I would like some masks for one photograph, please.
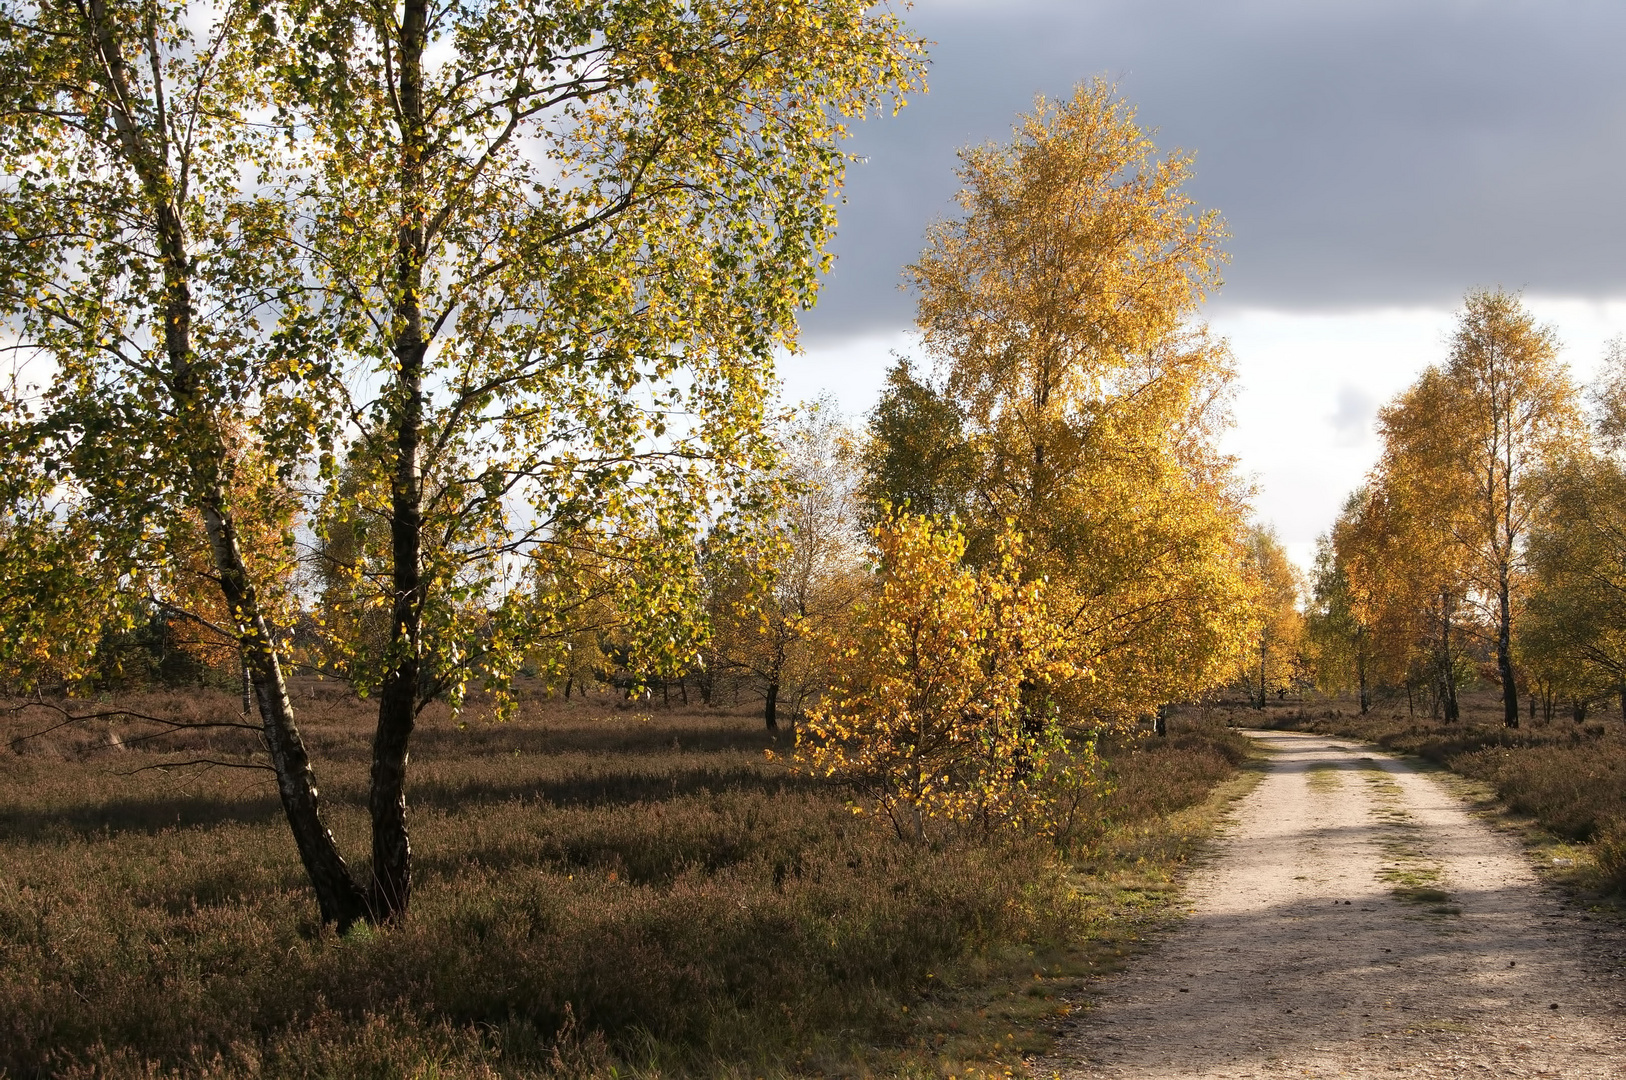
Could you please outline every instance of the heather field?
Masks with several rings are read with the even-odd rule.
[[[48,731],[61,716],[39,705],[9,714],[0,748],[0,1076],[548,1076],[1001,1075],[1041,1049],[1083,979],[1116,966],[1166,910],[1172,884],[1227,802],[1245,786],[1246,742],[1217,723],[1176,717],[1168,739],[1134,738],[1106,747],[1108,788],[1068,852],[1035,842],[912,847],[851,812],[843,790],[793,774],[763,754],[790,744],[744,712],[628,708],[607,697],[571,702],[529,700],[510,723],[429,711],[416,735],[410,796],[418,884],[405,924],[338,935],[321,927],[267,773],[239,768],[256,748],[251,732],[217,728],[165,735],[136,721],[85,720]],[[344,850],[366,852],[365,794],[373,708],[320,683],[297,687],[301,719]],[[228,695],[189,690],[65,704],[76,715],[118,707],[173,720],[235,721],[239,704]]]

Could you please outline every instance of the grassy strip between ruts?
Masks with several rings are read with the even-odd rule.
[[[1526,720],[1518,730],[1504,727],[1496,693],[1481,690],[1464,696],[1463,718],[1453,725],[1408,713],[1392,705],[1376,707],[1364,718],[1341,700],[1275,704],[1262,716],[1247,708],[1234,711],[1234,722],[1311,731],[1359,739],[1394,753],[1412,756],[1452,774],[1460,793],[1475,800],[1504,826],[1519,830],[1542,871],[1590,907],[1617,910],[1626,891],[1626,725],[1614,717],[1598,717],[1579,723],[1566,719],[1543,723]]]
[[[318,926],[270,786],[237,770],[137,771],[146,766],[242,752],[234,734],[141,742],[139,729],[84,725],[13,744],[40,721],[16,716],[0,747],[0,1076],[212,1077],[1005,1075],[1040,1048],[1079,981],[1119,965],[1154,923],[1169,916],[1177,872],[1211,833],[1249,748],[1218,724],[1179,721],[1168,739],[1133,740],[1105,748],[1112,784],[1071,864],[1039,844],[910,848],[852,816],[840,793],[765,762],[774,740],[749,717],[708,712],[637,713],[608,706],[537,702],[505,725],[427,716],[418,737],[413,792],[418,878],[411,918],[401,927],[337,937]],[[349,851],[365,849],[366,703],[312,696],[302,723],[318,752],[336,833]],[[129,702],[147,713],[202,718],[236,711],[231,700],[194,693]]]

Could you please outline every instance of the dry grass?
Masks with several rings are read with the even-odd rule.
[[[1200,846],[1218,812],[1210,793],[1246,755],[1241,739],[1218,728],[1189,724],[1155,746],[1133,741],[1109,748],[1115,791],[1102,802],[1071,867],[1037,844],[912,850],[854,818],[837,790],[788,775],[763,759],[774,743],[753,717],[708,712],[634,713],[600,704],[531,703],[509,724],[428,715],[416,738],[411,792],[418,875],[412,917],[402,927],[339,938],[319,927],[272,790],[262,774],[223,769],[135,770],[204,754],[225,760],[252,747],[252,736],[231,729],[140,741],[152,728],[93,721],[13,745],[14,736],[45,726],[44,714],[13,716],[0,744],[0,1076],[778,1076],[1001,1072],[1044,1037],[1037,1025],[1078,977],[1113,966],[1166,906],[1178,866]],[[301,716],[345,850],[362,852],[370,707],[323,688],[301,689]],[[235,699],[198,692],[140,697],[117,704],[175,718],[234,720]]]

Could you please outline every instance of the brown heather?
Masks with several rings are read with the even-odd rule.
[[[431,711],[417,733],[412,802],[419,882],[405,925],[338,938],[322,928],[265,774],[225,768],[138,769],[203,757],[240,762],[248,733],[195,732],[144,741],[141,725],[90,721],[17,743],[52,720],[38,709],[8,717],[0,746],[0,1076],[175,1076],[314,1077],[862,1074],[878,1066],[930,1076],[1019,1053],[993,996],[1051,1015],[1062,984],[1033,980],[1099,970],[1130,945],[1213,820],[1196,809],[1245,756],[1241,740],[1219,728],[1179,727],[1170,739],[1107,748],[1116,790],[1093,810],[1072,870],[1037,845],[910,847],[851,814],[840,791],[792,776],[763,758],[774,743],[751,715],[617,711],[603,704],[528,703],[512,723],[458,722]],[[301,716],[345,850],[365,850],[364,789],[373,707],[317,686],[300,688]],[[235,719],[235,700],[200,691],[121,698],[116,705],[170,718]]]

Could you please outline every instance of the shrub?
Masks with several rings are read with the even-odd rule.
[[[1057,797],[1091,775],[1092,748],[1069,749],[1058,730],[1043,687],[1073,672],[1061,655],[1061,638],[1045,607],[1041,582],[1021,583],[1016,571],[1017,537],[1005,535],[996,566],[979,572],[961,565],[967,541],[957,526],[899,512],[886,519],[872,532],[882,558],[882,577],[874,593],[855,605],[850,620],[827,642],[839,674],[797,743],[795,762],[805,771],[852,785],[903,836],[918,843],[951,831],[992,831],[1011,826],[1042,830],[1054,828]]]

